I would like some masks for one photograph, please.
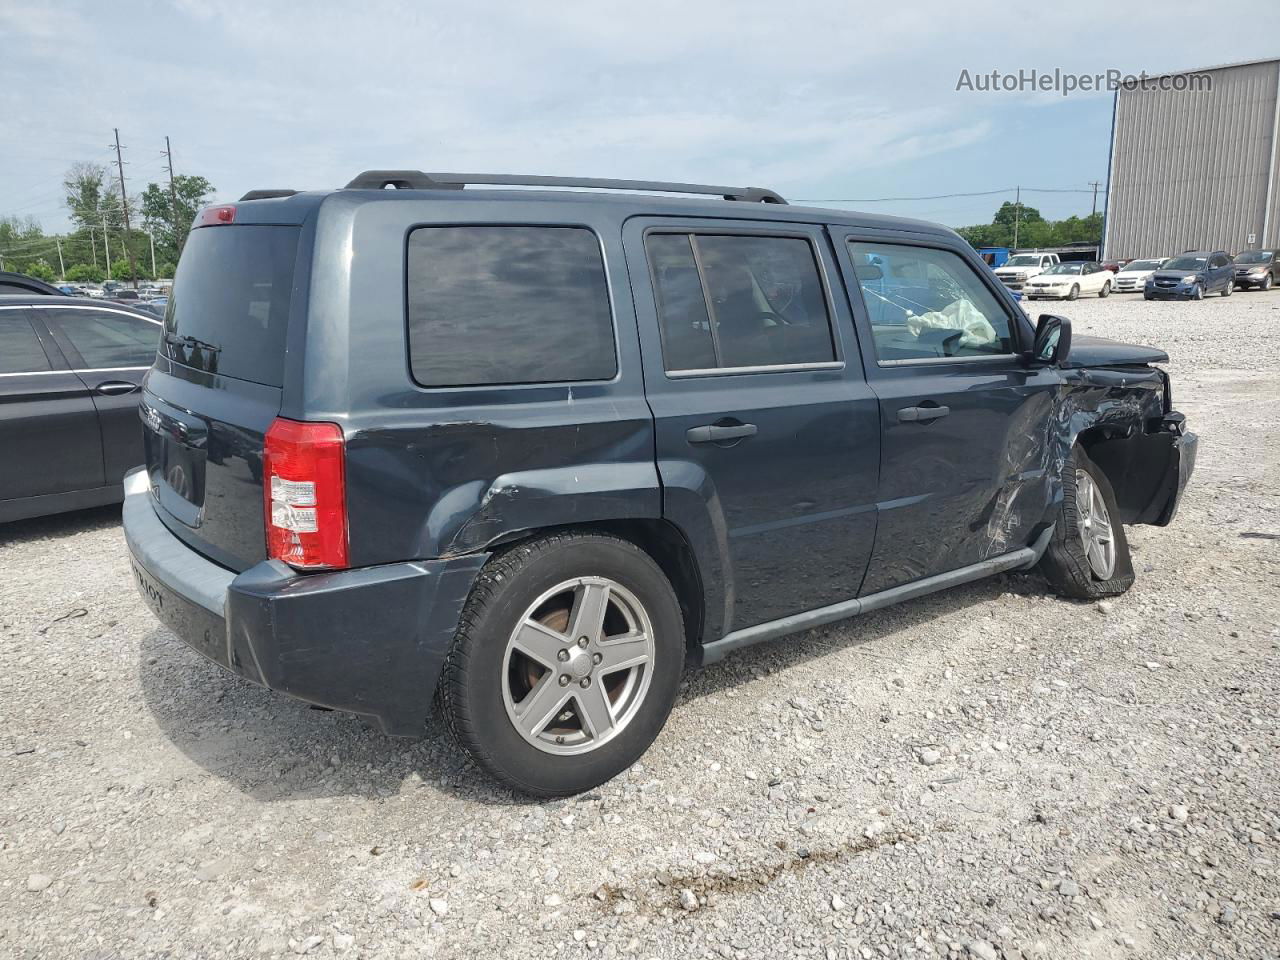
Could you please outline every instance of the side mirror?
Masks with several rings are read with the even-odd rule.
[[[858,280],[864,282],[878,280],[883,277],[883,272],[880,266],[876,264],[861,264],[855,266],[854,271]]]
[[[1056,366],[1064,366],[1070,351],[1072,335],[1071,321],[1066,317],[1044,314],[1039,317],[1033,346],[1028,359],[1033,364]]]

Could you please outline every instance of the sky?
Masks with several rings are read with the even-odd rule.
[[[60,180],[73,162],[114,163],[113,128],[119,127],[130,194],[165,177],[164,137],[171,137],[175,172],[208,177],[222,201],[254,188],[314,189],[341,186],[363,169],[384,168],[636,178],[768,186],[786,197],[962,225],[986,222],[1019,184],[1023,200],[1050,218],[1090,212],[1092,182],[1107,179],[1112,94],[956,90],[962,76],[1028,70],[1163,72],[1279,55],[1280,35],[1257,2],[1237,5],[1240,15],[1262,19],[1257,30],[1236,29],[1235,4],[1212,8],[1221,29],[1203,30],[1206,5],[1166,0],[1145,14],[1111,3],[1076,2],[1065,7],[945,2],[854,4],[785,0],[508,3],[270,2],[256,0],[116,0],[112,3],[0,0],[0,216],[34,216],[48,232],[67,228]],[[993,191],[992,195],[881,201]]]

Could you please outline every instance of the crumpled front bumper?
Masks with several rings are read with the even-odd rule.
[[[416,561],[314,574],[300,574],[280,561],[267,560],[239,574],[219,566],[190,548],[161,522],[152,503],[145,469],[126,475],[123,522],[136,588],[158,619],[185,643],[219,665],[251,681],[311,703],[374,718],[388,735],[421,736],[446,654],[457,627],[458,618],[486,554],[471,554],[449,559]]]

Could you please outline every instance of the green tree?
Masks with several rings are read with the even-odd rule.
[[[1021,224],[1037,221],[1043,221],[1043,217],[1037,209],[1024,204],[1017,204],[1013,202],[1005,201],[996,213],[992,222],[996,224],[1005,224],[1012,225],[1016,220]]]
[[[157,263],[157,274],[156,279],[172,279],[176,268],[174,263],[167,261]]]
[[[48,262],[43,259],[37,259],[26,264],[25,268],[22,272],[29,276],[48,282],[55,280],[57,276],[57,272]]]
[[[99,164],[81,162],[73,165],[64,177],[65,202],[72,219],[78,226],[102,228],[104,224],[110,231],[117,232],[123,229],[124,213],[119,194],[110,179],[107,168]]]
[[[130,266],[127,258],[122,257],[113,261],[111,265],[111,273],[112,279],[121,282],[127,282],[130,277]],[[151,279],[149,271],[149,261],[145,266],[140,259],[135,258],[136,276],[138,280],[146,280]]]
[[[105,277],[104,271],[98,266],[87,263],[78,263],[73,266],[69,266],[66,272],[66,279],[71,282],[88,282],[101,283]]]
[[[215,188],[205,177],[194,175],[176,175],[174,179],[174,194],[177,200],[176,212],[167,185],[149,184],[140,197],[144,225],[155,237],[157,257],[176,262],[183,242],[199,209],[207,203]]]

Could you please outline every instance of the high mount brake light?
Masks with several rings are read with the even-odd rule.
[[[231,224],[235,221],[236,209],[235,205],[218,205],[204,208],[199,214],[194,225],[198,227]]]
[[[348,565],[347,516],[345,498],[345,444],[342,430],[337,424],[325,422],[305,422],[276,418],[266,433],[263,460],[264,516],[268,557],[279,559],[298,569],[341,569]]]

